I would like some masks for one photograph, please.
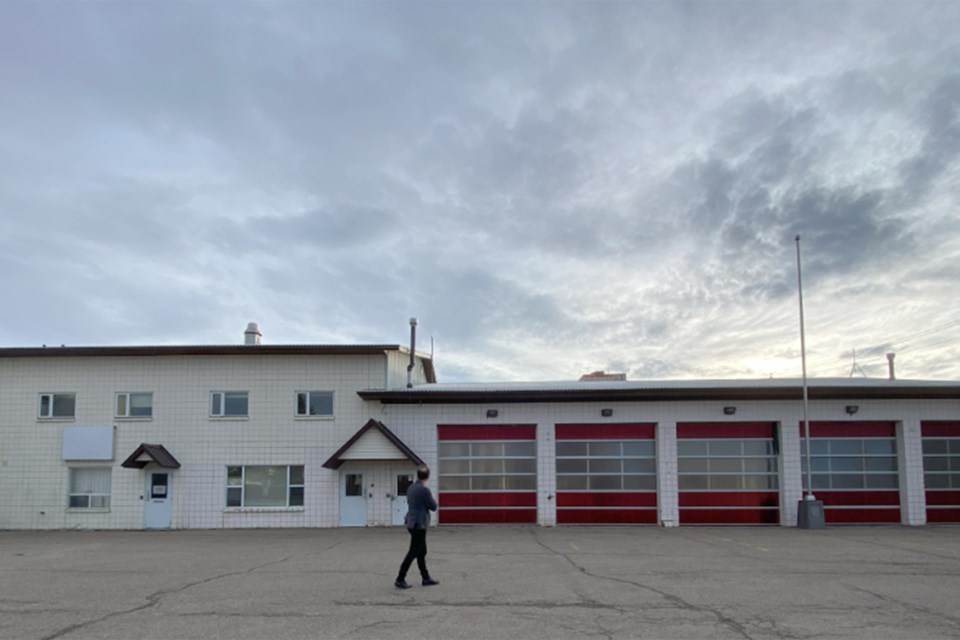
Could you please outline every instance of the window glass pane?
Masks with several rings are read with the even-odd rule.
[[[892,439],[876,439],[872,440],[868,439],[863,441],[864,447],[864,452],[867,454],[895,454],[896,450],[895,441]]]
[[[75,414],[75,395],[71,394],[56,394],[53,398],[53,417],[73,417]]]
[[[571,476],[557,475],[557,491],[570,490],[587,490],[587,476]]]
[[[865,488],[864,483],[864,476],[861,474],[852,474],[850,475],[834,474],[831,476],[832,488],[837,489],[860,489]]]
[[[811,452],[813,456],[829,454],[829,444],[827,440],[814,438],[812,441]],[[801,434],[801,453],[806,454],[806,443]]]
[[[536,458],[536,442],[506,442],[504,445],[504,455],[511,457],[527,457]]]
[[[470,461],[471,467],[471,473],[477,474],[482,473],[490,473],[503,474],[503,459],[474,459]]]
[[[713,440],[708,443],[708,449],[711,456],[741,456],[741,440]]]
[[[817,457],[815,456],[811,458],[812,464],[812,468],[814,472],[821,471],[830,471],[830,458],[826,457]],[[806,460],[802,459],[802,468],[806,470]]]
[[[897,471],[897,459],[893,457],[879,457],[877,458],[865,458],[866,471]]]
[[[702,475],[682,475],[678,477],[678,485],[680,490],[707,490],[709,485],[708,476]]]
[[[590,473],[621,473],[621,461],[618,459],[591,459],[589,461],[588,468]]]
[[[950,440],[948,444],[950,453],[953,454],[960,454],[960,439],[953,439],[955,440]]]
[[[583,442],[572,442],[556,441],[556,456],[587,456],[587,444]]]
[[[950,467],[951,471],[960,471],[960,456],[954,456],[949,458],[950,462]]]
[[[498,442],[476,442],[471,444],[471,454],[476,457],[501,457],[503,454],[503,444]]]
[[[945,489],[950,488],[950,476],[947,474],[925,474],[925,485],[927,489]]]
[[[742,478],[739,476],[710,476],[710,489],[715,490],[738,490],[743,488]]]
[[[879,489],[898,489],[898,476],[895,474],[866,474],[866,488]]]
[[[90,501],[89,495],[70,495],[69,498],[69,508],[89,508]]]
[[[531,475],[526,475],[522,476],[508,476],[504,478],[504,485],[506,490],[536,490],[536,477]]]
[[[923,454],[944,454],[948,452],[948,442],[945,440],[923,438],[922,442]]]
[[[459,476],[445,476],[441,475],[439,479],[439,491],[465,491],[470,490],[469,477]]]
[[[47,394],[43,394],[40,398],[40,417],[51,417],[51,404],[52,396]]]
[[[227,487],[227,507],[242,507],[242,491],[241,487]]]
[[[621,490],[621,476],[588,476],[589,488],[592,490]]]
[[[301,416],[307,415],[307,393],[303,392],[298,392],[296,395],[296,415]]]
[[[652,459],[623,459],[623,473],[656,473],[656,461]]]
[[[224,415],[235,416],[246,416],[248,412],[248,398],[246,392],[224,393]]]
[[[304,485],[304,465],[294,465],[290,467],[290,485]]]
[[[557,459],[556,464],[558,473],[587,473],[587,459]]]
[[[327,416],[333,415],[333,396],[332,392],[312,392],[310,395],[310,415]]]
[[[714,473],[742,473],[742,459],[710,459],[710,471]]]
[[[632,476],[628,475],[623,477],[624,490],[656,490],[656,476]]]
[[[469,444],[460,442],[440,442],[438,448],[438,455],[440,458],[449,457],[465,457],[469,455]]]
[[[504,480],[503,476],[475,476],[471,478],[471,485],[473,490],[485,491],[486,490],[504,490]]]
[[[506,459],[504,462],[504,467],[505,473],[520,473],[525,474],[529,473],[534,474],[536,473],[536,459]]]
[[[289,506],[296,507],[303,506],[304,502],[304,487],[291,487],[289,497]]]
[[[222,393],[212,393],[211,396],[211,415],[217,416],[218,415],[222,415]]]
[[[960,489],[960,474],[951,474],[951,487],[955,489]]]
[[[129,393],[130,416],[143,417],[148,417],[152,415],[152,394],[148,393]]]
[[[773,451],[772,442],[768,440],[745,440],[743,443],[743,449],[744,455],[751,456],[759,456],[772,455]]]
[[[127,394],[121,393],[122,394],[117,394],[116,398],[117,402],[115,416],[127,416]]]
[[[835,472],[840,471],[840,472],[863,471],[863,458],[859,457],[835,457],[830,459],[831,470]]]
[[[244,487],[244,506],[286,506],[287,498],[287,468],[279,466],[246,466],[245,470]]]
[[[108,509],[110,506],[110,495],[92,495],[90,498],[90,508],[95,509]]]
[[[243,468],[239,466],[233,466],[227,468],[227,485],[242,485],[242,480]]]
[[[441,475],[462,474],[468,474],[470,471],[470,460],[447,460],[441,459],[439,462],[439,472]]]
[[[777,472],[778,468],[778,463],[776,458],[745,458],[743,461],[743,468],[746,473]]]
[[[678,458],[678,473],[705,473],[708,471],[709,459],[684,458]]]
[[[363,474],[346,474],[344,481],[344,495],[348,497],[359,497],[364,495]]]
[[[679,456],[703,456],[707,454],[707,443],[700,441],[678,440],[677,444]]]
[[[627,441],[623,442],[623,456],[632,456],[653,457],[655,454],[655,450],[654,441],[650,440],[643,441]]]
[[[600,441],[598,442],[592,442],[588,443],[589,456],[609,456],[620,457],[621,453],[620,442],[610,442]]]
[[[846,440],[838,439],[838,440],[829,440],[829,450],[832,455],[860,455],[862,452],[862,440]]]
[[[70,493],[105,494],[110,494],[111,474],[111,468],[72,468],[70,471]]]
[[[776,490],[778,487],[778,480],[777,476],[748,475],[743,477],[743,488],[746,490],[754,490],[758,491],[769,490]]]

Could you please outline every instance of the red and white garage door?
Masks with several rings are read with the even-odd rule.
[[[537,473],[536,425],[519,424],[494,426],[478,425],[438,425],[438,458],[439,524],[535,524],[537,520]]]
[[[779,497],[779,471],[777,429],[776,423],[677,423],[679,513],[680,525],[713,524],[780,524]]]
[[[922,423],[923,466],[924,470],[927,521],[931,523],[960,523],[960,421],[935,421]]]
[[[811,459],[813,490],[816,498],[823,502],[825,520],[827,524],[901,523],[898,468],[895,424],[891,422],[811,422]],[[803,429],[801,424],[801,455],[804,490],[807,486],[806,459],[806,444],[803,440]]]
[[[557,424],[556,429],[556,485],[557,524],[657,524],[657,470],[653,424]]]

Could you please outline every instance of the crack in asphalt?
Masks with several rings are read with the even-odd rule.
[[[225,578],[240,575],[248,574],[256,570],[288,561],[292,556],[287,556],[281,559],[255,566],[248,569],[221,574],[185,584],[175,588],[159,590],[146,596],[147,602],[142,605],[123,610],[111,612],[93,619],[71,625],[61,629],[49,635],[42,637],[41,640],[54,640],[75,631],[112,618],[137,612],[154,607],[162,602],[164,598],[174,594],[179,593],[190,588]]]
[[[688,611],[712,614],[720,623],[748,640],[753,640],[744,626],[740,623],[717,610],[704,607],[699,607],[675,595],[650,586],[626,579],[592,573],[585,568],[579,565],[568,555],[549,546],[542,541],[537,530],[531,529],[531,533],[536,543],[544,549],[562,558],[580,572],[596,579],[612,581],[633,586],[640,589],[656,593],[678,608]]]
[[[960,619],[930,609],[916,604],[879,593],[847,583],[842,583],[844,587],[867,594],[876,598],[887,604],[894,604],[911,611],[928,616],[935,616],[947,622],[949,626],[956,628],[960,628]]]

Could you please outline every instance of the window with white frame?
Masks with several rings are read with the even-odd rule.
[[[72,509],[109,509],[111,495],[111,467],[106,467],[70,467],[68,503],[68,507]]]
[[[288,466],[227,466],[226,503],[227,508],[254,507],[302,507],[304,503],[304,465],[292,465]]]
[[[302,391],[296,393],[296,416],[301,417],[329,417],[333,416],[333,391]]]
[[[248,391],[238,392],[217,391],[211,393],[210,415],[213,417],[244,417],[248,416]]]
[[[153,394],[148,392],[122,392],[116,394],[116,409],[115,416],[119,418],[139,418],[152,417]]]
[[[72,393],[40,393],[38,417],[50,419],[59,418],[67,419],[75,417],[76,400],[76,394]]]

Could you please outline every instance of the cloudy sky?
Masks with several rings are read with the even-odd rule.
[[[898,377],[960,380],[960,2],[785,3],[365,2],[99,2],[6,2],[0,12],[0,346],[240,343],[247,321],[260,321],[266,343],[406,343],[409,316],[420,317],[419,347],[428,351],[432,335],[440,381],[560,380],[598,369],[628,372],[630,379],[800,377],[795,233],[801,233],[808,361],[811,376],[848,376],[857,352],[858,375],[886,376],[886,351],[896,351]]]

